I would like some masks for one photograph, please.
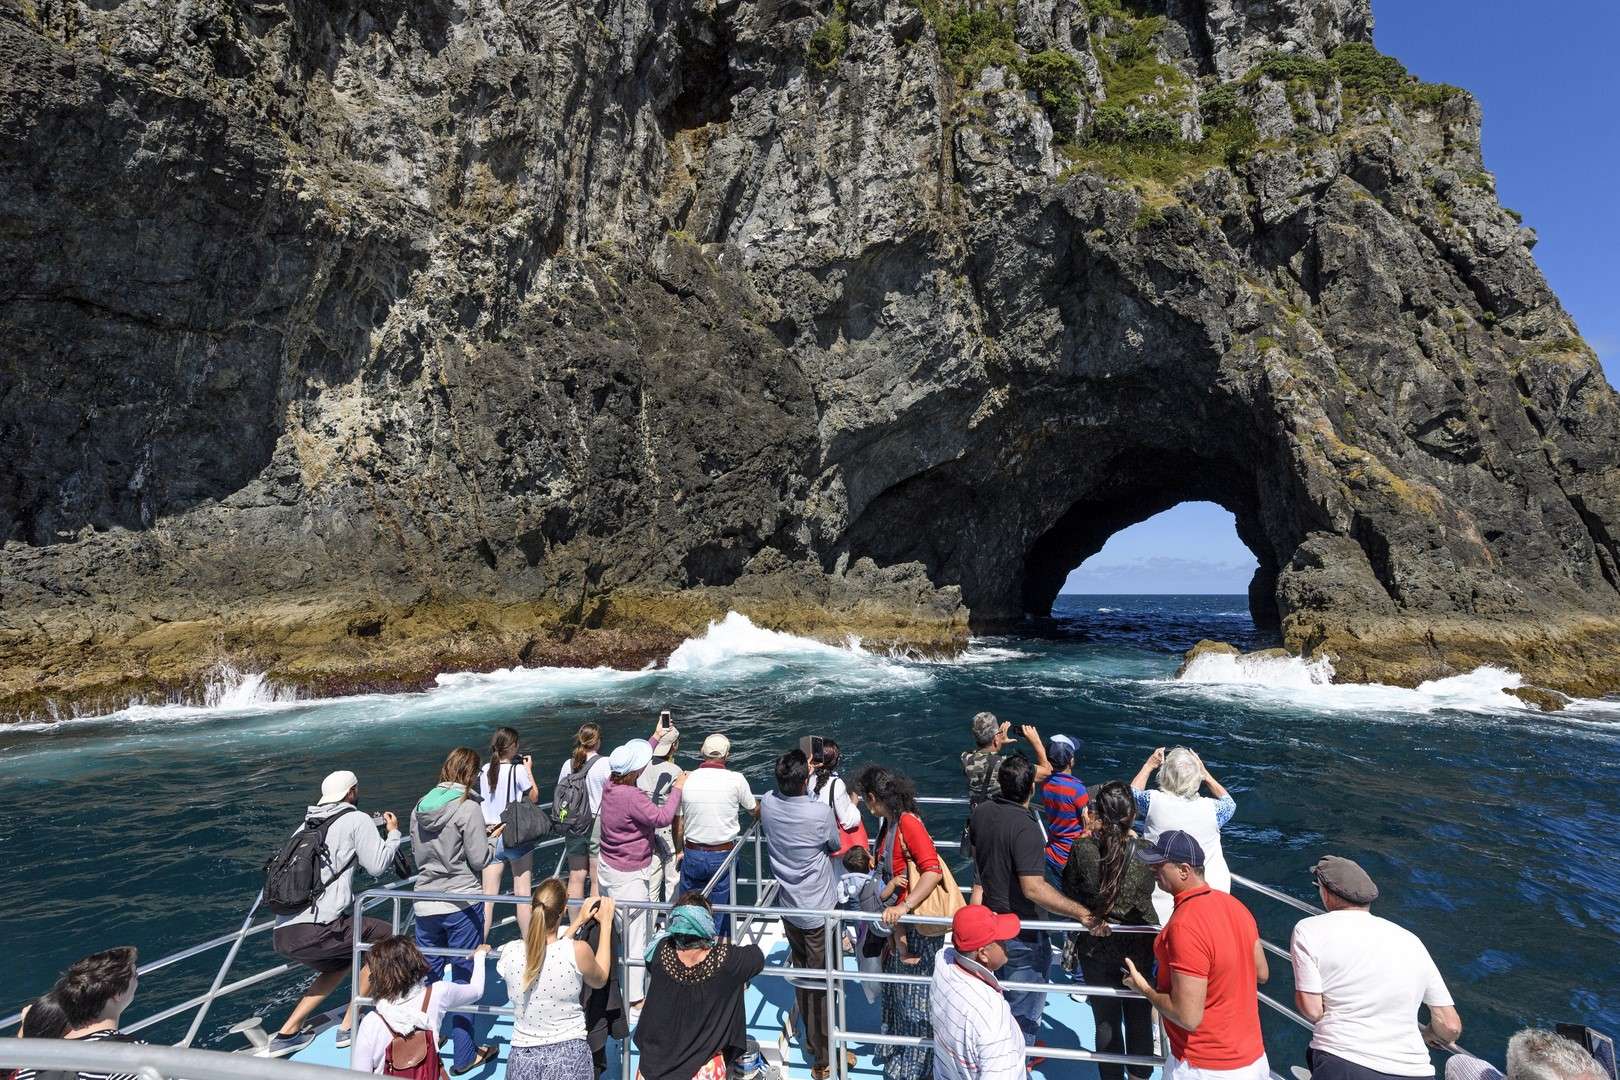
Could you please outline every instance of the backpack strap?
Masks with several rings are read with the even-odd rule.
[[[327,852],[327,838],[331,828],[336,821],[350,813],[358,813],[358,807],[350,806],[330,816],[318,826],[321,842],[320,850],[322,859],[331,865]],[[358,862],[358,851],[355,851],[343,866],[335,870],[333,875],[320,884],[314,895],[316,899],[334,882]]]
[[[383,1023],[385,1027],[395,1039],[406,1038],[409,1034],[426,1029],[414,1028],[404,1036],[398,1033],[381,1013],[374,1009],[378,1017]],[[427,985],[422,1004],[422,1011],[424,1015],[428,1013],[434,983],[430,980]]]

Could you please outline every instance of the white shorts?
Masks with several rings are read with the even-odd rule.
[[[1205,1069],[1185,1063],[1171,1055],[1167,1055],[1163,1073],[1163,1080],[1270,1080],[1269,1061],[1263,1052],[1256,1061],[1245,1067],[1227,1070]]]

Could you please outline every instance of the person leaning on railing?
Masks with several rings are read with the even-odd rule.
[[[880,875],[894,886],[893,903],[883,910],[882,923],[895,928],[883,956],[883,972],[887,974],[929,975],[943,941],[943,933],[923,933],[915,926],[896,924],[930,896],[943,879],[943,865],[931,837],[918,814],[916,788],[908,777],[882,766],[868,765],[858,774],[854,787],[857,798],[881,820],[876,845]],[[930,1037],[929,994],[927,985],[883,983],[881,999],[882,1030],[897,1036]],[[885,1080],[920,1080],[933,1074],[933,1050],[918,1046],[894,1046],[887,1049],[883,1062]]]
[[[316,1035],[303,1024],[350,972],[355,928],[352,910],[352,882],[357,865],[376,878],[390,869],[402,840],[398,820],[390,811],[381,814],[387,838],[381,838],[370,816],[357,811],[359,784],[355,772],[340,769],[325,776],[317,804],[307,807],[304,823],[332,820],[325,838],[326,859],[317,866],[324,888],[305,911],[278,917],[273,934],[274,952],[317,973],[268,1045],[269,1056],[287,1056],[307,1046]],[[365,943],[375,943],[393,932],[386,920],[362,916],[358,934]],[[352,1004],[338,1032],[339,1047],[348,1047],[354,1020]],[[359,994],[369,994],[369,969],[361,965]]]
[[[1092,912],[1057,890],[1047,879],[1043,832],[1030,806],[1038,768],[1020,753],[1004,757],[997,771],[997,794],[973,811],[969,825],[975,870],[971,902],[984,904],[997,914],[1014,914],[1026,921],[1042,919],[1042,908],[1058,917],[1074,919],[1089,925],[1093,919]],[[1045,983],[1049,978],[1051,951],[1045,932],[1026,928],[1007,948],[1008,958],[1003,977],[1010,982]],[[1008,991],[1008,1002],[1027,1039],[1033,1043],[1044,1011],[1046,995],[1038,991]]]
[[[1458,1040],[1463,1026],[1449,990],[1422,941],[1407,930],[1370,912],[1380,892],[1370,876],[1354,861],[1329,854],[1311,869],[1325,913],[1301,920],[1294,928],[1291,945],[1297,1009],[1315,1025],[1307,1056],[1314,1080],[1402,1080],[1435,1075],[1426,1043],[1446,1047]],[[1417,1018],[1420,1005],[1428,1008],[1430,1024],[1419,1029]]]

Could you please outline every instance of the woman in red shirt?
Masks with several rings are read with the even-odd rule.
[[[916,788],[905,775],[875,764],[862,770],[855,784],[857,798],[881,820],[877,842],[877,865],[881,876],[889,882],[893,903],[883,911],[883,923],[892,927],[921,904],[942,880],[942,865],[931,838],[917,813]],[[929,1037],[929,994],[927,984],[886,984],[882,986],[882,1021],[886,1033]],[[916,927],[899,927],[884,953],[883,971],[890,974],[931,975],[944,937],[922,934]],[[918,1047],[890,1047],[884,1065],[885,1080],[928,1080],[933,1074],[932,1050]],[[918,874],[914,889],[909,887],[909,871]]]

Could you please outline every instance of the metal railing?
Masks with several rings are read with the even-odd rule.
[[[767,875],[764,836],[757,819],[747,827],[703,890],[707,897],[724,873],[730,883],[733,903],[714,907],[717,912],[732,914],[731,939],[766,943],[769,926],[789,916],[821,919],[826,940],[824,969],[817,979],[791,967],[767,968],[762,977],[821,982],[827,995],[830,1065],[844,1073],[843,1049],[849,1044],[932,1046],[926,1038],[849,1030],[843,1011],[843,984],[852,980],[879,985],[928,984],[931,976],[844,970],[843,928],[877,920],[878,915],[844,910],[825,912],[775,906],[779,885]],[[275,918],[254,923],[251,909],[240,929],[191,946],[138,967],[143,977],[220,948],[229,950],[208,991],[121,1027],[124,1032],[136,1032],[196,1009],[182,1046],[190,1045],[214,1001],[301,969],[301,965],[284,962],[231,982],[224,981],[244,940],[274,929]],[[169,1053],[206,1054],[145,1045],[0,1039],[0,1064],[12,1063],[24,1048],[31,1053],[28,1064],[57,1065],[100,1071],[143,1071],[153,1077],[168,1075]],[[530,902],[527,896],[425,893],[405,888],[413,878],[362,892],[353,900],[357,937],[361,915],[384,902],[392,903],[392,928],[403,929],[402,902],[426,899],[511,905]],[[1119,986],[1091,986],[1068,982],[1035,984],[1004,981],[1004,990],[1141,999],[1142,995]],[[1161,1064],[1163,1059],[1042,1046],[1026,1048],[1027,1055],[1053,1059],[1130,1064]],[[1320,908],[1234,873],[1234,884],[1309,915],[1321,914]],[[652,921],[668,905],[654,901],[623,901],[615,905],[625,918],[636,916]],[[1276,1014],[1309,1031],[1314,1025],[1289,1006],[1261,992],[1258,1000]],[[135,1059],[118,1058],[119,1068],[100,1069],[101,1055],[147,1053],[156,1071],[122,1067]],[[242,1066],[221,1071],[188,1066],[185,1074],[198,1080],[267,1074]],[[363,1005],[371,1000],[358,994],[357,973],[368,944],[355,940],[351,966],[351,1002]],[[313,1071],[314,1067],[235,1055],[235,1061],[273,1064],[273,1075],[300,1080],[290,1069]],[[1087,932],[1079,923],[1050,920],[1025,922],[1027,928],[1053,932]],[[558,835],[539,842],[534,851],[561,847],[553,874],[561,875],[566,860],[565,837]],[[642,957],[623,955],[618,960],[621,988],[628,988],[630,970],[646,967]],[[966,798],[926,797],[917,801],[924,806],[967,806]],[[511,1008],[475,1005],[452,1011],[510,1016]],[[752,877],[738,877],[738,864],[748,846],[753,848]],[[425,955],[462,958],[473,955],[468,950],[422,948]],[[901,926],[946,925],[948,920],[906,916]],[[623,1076],[630,1077],[631,1041],[626,1037],[621,1048]],[[753,886],[753,904],[738,904],[738,884]],[[1266,952],[1287,960],[1289,952],[1262,938]],[[1117,932],[1157,932],[1157,927],[1117,926]],[[0,1027],[10,1027],[20,1020],[21,1012],[0,1019]],[[937,849],[959,849],[955,841],[936,841]],[[516,920],[513,914],[494,924],[503,927]],[[33,1054],[35,1047],[50,1047],[50,1053]]]
[[[85,1072],[109,1075],[132,1074],[144,1080],[264,1080],[267,1076],[280,1080],[341,1080],[354,1074],[348,1070],[282,1060],[154,1044],[123,1043],[105,1040],[21,1039],[0,1038],[0,1067],[50,1069],[72,1073]]]

